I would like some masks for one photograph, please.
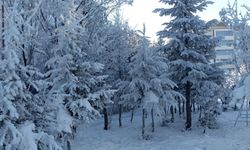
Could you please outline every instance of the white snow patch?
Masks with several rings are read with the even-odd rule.
[[[57,128],[58,131],[62,131],[70,133],[72,132],[71,130],[71,126],[73,122],[73,119],[72,118],[66,110],[59,108],[59,110],[57,116],[58,127]]]
[[[250,141],[249,143],[250,135],[250,128],[243,124],[238,123],[236,127],[233,127],[233,124],[236,118],[238,112],[236,111],[234,112],[230,112],[222,113],[219,118],[220,129],[211,130],[207,130],[206,134],[202,133],[203,129],[195,127],[195,119],[193,123],[193,127],[192,131],[182,132],[184,125],[185,120],[176,116],[176,122],[172,124],[170,123],[168,127],[160,127],[159,120],[157,121],[156,126],[156,130],[153,134],[150,129],[150,116],[146,120],[147,126],[146,130],[146,134],[152,135],[152,139],[147,141],[140,138],[141,130],[141,118],[140,114],[136,114],[134,122],[132,123],[129,122],[130,117],[129,114],[123,115],[123,126],[119,129],[117,121],[117,116],[113,117],[112,121],[113,123],[111,128],[108,132],[103,130],[103,119],[99,120],[94,124],[93,124],[88,127],[82,126],[78,129],[72,149],[77,150],[146,150],[248,150],[250,147]]]

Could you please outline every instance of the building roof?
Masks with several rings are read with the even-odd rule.
[[[217,23],[214,27],[213,25],[212,29],[230,29],[229,25],[228,27],[224,22],[221,22]]]

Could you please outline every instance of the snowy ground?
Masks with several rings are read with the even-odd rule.
[[[141,139],[140,136],[141,119],[139,115],[135,118],[135,120],[132,124],[129,122],[129,118],[128,113],[123,119],[123,127],[121,128],[118,127],[118,121],[117,117],[113,117],[112,121],[113,123],[111,128],[108,132],[103,130],[103,124],[102,120],[98,120],[93,124],[87,127],[83,126],[79,127],[77,135],[75,138],[76,139],[73,143],[73,150],[250,150],[250,126],[247,127],[245,123],[238,123],[236,127],[233,127],[237,114],[237,112],[226,112],[219,116],[220,129],[211,130],[207,130],[206,134],[202,134],[203,129],[196,127],[191,130],[193,131],[188,131],[182,132],[183,126],[183,119],[179,119],[173,124],[171,124],[167,127],[161,127],[159,123],[156,124],[156,129],[155,133],[151,133],[149,129],[148,129],[147,133],[154,137],[150,140],[146,141]],[[148,119],[148,123],[150,122]]]

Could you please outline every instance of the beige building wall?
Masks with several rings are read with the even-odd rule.
[[[220,41],[215,48],[216,55],[215,62],[221,63],[220,68],[225,69],[223,70],[230,71],[236,69],[235,63],[236,55],[236,51],[234,47],[234,45],[235,37],[233,32],[230,28],[226,26],[222,23],[220,23],[208,30],[208,35],[210,35],[215,38],[220,38]]]

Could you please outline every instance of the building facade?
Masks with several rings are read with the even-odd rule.
[[[207,33],[207,34],[213,36],[211,37],[218,38],[219,40],[219,42],[215,48],[215,53],[216,55],[214,60],[213,61],[219,64],[220,64],[220,68],[224,69],[226,71],[231,71],[235,69],[236,69],[236,61],[237,51],[235,47],[235,41],[236,39],[234,33],[230,27],[228,27],[224,24],[220,22],[215,26],[209,29]]]

